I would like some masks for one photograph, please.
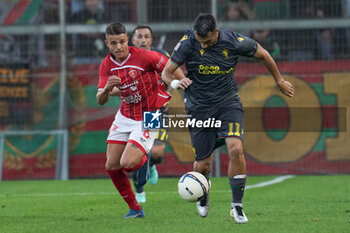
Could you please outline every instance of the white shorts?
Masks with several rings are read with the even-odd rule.
[[[143,121],[136,121],[132,119],[124,117],[118,110],[115,119],[110,128],[109,133],[107,139],[107,143],[118,144],[124,144],[131,143],[135,145],[142,151],[146,154],[150,152],[157,134],[157,130],[143,129]]]

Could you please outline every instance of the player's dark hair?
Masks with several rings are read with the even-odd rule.
[[[138,25],[138,26],[134,28],[133,32],[133,36],[135,34],[136,30],[141,29],[148,29],[150,32],[152,36],[152,30],[150,26],[144,25]]]
[[[206,13],[200,13],[196,18],[194,24],[194,30],[198,36],[203,37],[207,36],[209,32],[214,32],[216,29],[216,20],[214,16],[210,14]]]
[[[126,34],[126,30],[124,26],[120,23],[112,23],[108,25],[106,29],[106,36],[109,35],[113,35]]]

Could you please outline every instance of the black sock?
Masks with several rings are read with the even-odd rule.
[[[135,189],[137,193],[141,193],[145,191],[144,190],[143,186],[139,186],[137,183],[137,171],[133,171],[135,172],[132,172],[132,177]]]
[[[231,188],[232,196],[232,203],[242,203],[244,192],[246,180],[246,175],[239,175],[234,177],[237,177],[235,178],[229,178],[229,183]]]
[[[207,200],[207,195],[205,195],[199,200],[201,201],[200,204],[202,206],[206,205],[207,201],[206,198]],[[209,173],[205,175],[204,175],[208,182],[209,185]],[[210,190],[210,187],[209,188]]]

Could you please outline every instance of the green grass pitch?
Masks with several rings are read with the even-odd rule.
[[[122,219],[128,210],[127,206],[114,188],[110,180],[106,179],[91,179],[63,181],[8,181],[0,182],[0,233],[24,233],[28,232],[39,233],[67,232],[72,233],[106,233],[110,232],[123,233],[179,233],[200,233],[209,232],[222,233],[227,232],[246,233],[315,233],[350,233],[350,175],[333,175],[331,176],[297,176],[282,182],[263,187],[246,190],[244,200],[244,208],[249,221],[246,225],[235,224],[233,220],[229,215],[231,196],[227,178],[212,178],[211,201],[211,208],[207,218],[200,218],[196,212],[195,203],[187,202],[181,199],[177,192],[177,186],[178,178],[161,178],[157,185],[146,184],[147,202],[143,205],[146,215],[145,219]],[[248,177],[247,185],[253,185],[276,178],[272,176]]]

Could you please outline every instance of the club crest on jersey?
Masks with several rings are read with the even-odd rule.
[[[224,54],[226,60],[228,57],[228,50],[226,49],[224,49],[222,53]]]
[[[130,70],[128,73],[131,78],[135,78],[137,75],[137,70]]]
[[[200,53],[202,57],[204,53],[204,49],[201,49],[200,52]]]

